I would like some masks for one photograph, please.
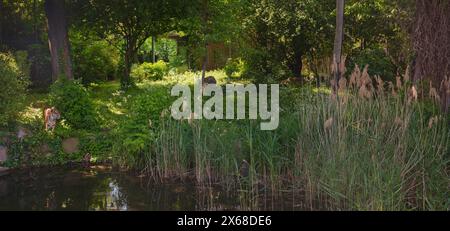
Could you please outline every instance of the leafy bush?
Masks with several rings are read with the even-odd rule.
[[[21,69],[21,65],[26,65],[24,64],[19,65],[11,54],[0,53],[0,125],[6,125],[11,119],[15,118],[21,107],[25,96],[26,88],[28,84],[27,75]]]
[[[96,82],[114,79],[118,66],[119,60],[119,56],[118,52],[105,41],[98,41],[74,39],[73,45],[74,49],[73,55],[74,59],[74,75],[82,79],[83,84],[87,84],[92,82]]]
[[[128,111],[126,119],[120,123],[115,135],[117,139],[113,146],[113,152],[115,155],[115,160],[121,165],[136,167],[141,167],[143,155],[149,150],[149,148],[153,141],[156,128],[159,128],[161,113],[170,107],[172,99],[169,93],[169,89],[165,87],[152,89],[152,92],[145,92],[144,94],[140,94],[131,99],[128,106]],[[128,155],[122,155],[125,151]]]
[[[350,58],[349,63],[348,70],[353,70],[356,64],[362,68],[367,65],[369,65],[369,74],[372,76],[377,75],[381,77],[385,81],[390,81],[394,82],[395,78],[395,67],[389,58],[381,48],[376,48],[374,49],[366,49],[361,51],[357,54]]]
[[[164,76],[168,74],[169,69],[167,64],[163,61],[161,60],[155,63],[148,63],[146,62],[142,64],[133,66],[131,72],[131,77],[137,80],[138,82],[144,80],[162,80]]]
[[[236,77],[241,75],[244,70],[244,62],[240,59],[239,58],[233,59],[229,58],[231,59],[228,59],[226,64],[224,68],[226,74],[228,78]]]
[[[137,95],[131,100],[128,108],[130,117],[139,122],[147,123],[150,118],[154,123],[159,119],[161,112],[165,109],[169,109],[173,99],[170,95],[170,89],[165,87],[155,87],[150,91],[145,92],[147,93]]]
[[[69,81],[59,81],[51,86],[50,99],[51,104],[59,110],[61,114],[61,118],[65,120],[67,124],[74,128],[78,128],[85,129],[96,127],[97,123],[97,119],[96,114],[93,103],[90,98],[87,89],[80,84],[79,82],[75,81]]]
[[[245,79],[249,79],[253,80],[257,83],[269,83],[274,82],[291,77],[291,73],[285,65],[279,62],[279,59],[275,57],[269,51],[261,49],[262,50],[254,49],[248,49],[245,53],[245,67],[243,72],[241,76]]]

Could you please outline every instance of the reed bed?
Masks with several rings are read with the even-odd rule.
[[[372,77],[367,74],[367,67],[363,70],[356,68],[348,79],[341,80],[338,95],[318,93],[294,94],[292,88],[282,89],[282,94],[288,94],[289,102],[281,102],[282,109],[279,128],[273,131],[260,131],[258,121],[245,120],[225,121],[193,120],[175,121],[166,113],[161,113],[161,124],[154,139],[143,160],[146,172],[159,181],[176,179],[196,181],[200,185],[219,184],[230,190],[237,190],[244,193],[241,199],[248,202],[249,206],[257,200],[259,194],[268,192],[272,195],[288,191],[301,203],[314,208],[341,210],[449,210],[449,195],[449,117],[438,110],[429,100],[418,97],[416,86],[412,85],[407,75],[397,78],[397,83],[385,83],[378,77]]]

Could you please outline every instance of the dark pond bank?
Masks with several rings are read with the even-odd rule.
[[[0,176],[0,210],[308,210],[307,206],[303,206],[300,200],[293,198],[291,193],[283,194],[275,198],[264,194],[257,196],[248,196],[248,193],[237,190],[226,191],[218,187],[198,187],[191,183],[168,184],[161,184],[155,185],[150,183],[149,179],[129,173],[114,170],[107,166],[93,166],[86,168],[79,167],[59,167],[18,170],[11,171],[8,175]]]

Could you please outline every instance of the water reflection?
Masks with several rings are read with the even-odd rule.
[[[192,184],[173,184],[151,185],[147,179],[130,174],[116,171],[103,167],[93,167],[89,169],[79,168],[67,168],[59,167],[48,169],[37,169],[12,172],[9,176],[0,177],[0,210],[111,210],[115,211],[134,210],[258,210],[292,210],[305,209],[298,206],[287,198],[280,198],[274,199],[266,196],[246,198],[245,194],[234,191],[228,192],[215,187],[197,187]]]

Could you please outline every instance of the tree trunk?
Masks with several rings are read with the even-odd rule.
[[[48,32],[48,39],[50,52],[51,56],[52,72],[52,76],[53,82],[62,76],[64,76],[69,80],[73,80],[72,68],[70,54],[70,46],[68,38],[67,26],[66,17],[64,6],[64,1],[58,0],[45,0],[45,10],[47,18]]]
[[[3,26],[4,28],[3,24],[4,20],[3,5],[3,2],[4,1],[0,0],[0,44],[4,44],[3,41]],[[2,46],[4,45],[0,45],[0,50],[1,52],[3,48]]]
[[[202,85],[205,78],[207,65],[208,61],[208,45],[207,36],[209,32],[208,23],[208,0],[204,0],[203,3],[204,10],[203,13],[203,25],[205,41],[204,42],[205,53],[203,62],[202,67],[202,75],[201,79],[202,83]]]
[[[294,59],[293,61],[291,70],[294,76],[298,81],[301,84],[303,84],[303,78],[301,73],[302,71],[303,66],[302,59],[302,54],[300,51],[296,51],[294,55]]]
[[[414,50],[416,55],[414,65],[414,81],[417,82],[424,80],[431,81],[434,88],[440,91],[441,110],[445,112],[450,112],[450,84],[445,78],[450,76],[450,19],[449,15],[450,7],[450,0],[416,0],[416,7],[414,37]]]
[[[33,23],[33,30],[35,43],[39,43],[39,39],[38,24],[37,6],[37,0],[33,0],[33,7],[32,11]]]
[[[124,74],[121,78],[121,87],[125,89],[131,86],[133,83],[130,77],[131,69],[133,63],[136,59],[139,46],[138,39],[131,35],[127,35],[126,37],[125,35],[125,41],[126,41],[124,49],[125,50],[124,57]]]
[[[152,36],[152,63],[155,63],[156,61],[155,46],[156,40],[156,36]]]
[[[132,63],[133,57],[133,53],[129,47],[127,46],[124,57],[124,71],[123,75],[121,79],[121,84],[122,88],[127,88],[131,85],[130,76]]]
[[[334,93],[336,94],[338,93],[339,85],[339,79],[341,74],[340,65],[341,61],[342,45],[343,35],[344,13],[344,0],[336,0],[336,7],[337,11],[336,16],[336,30],[334,46],[333,62],[334,72],[334,78],[335,82],[333,88]]]

